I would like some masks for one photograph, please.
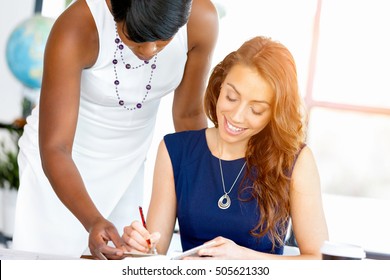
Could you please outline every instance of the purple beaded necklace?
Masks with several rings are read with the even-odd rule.
[[[132,70],[140,68],[148,65],[150,61],[146,61],[136,66],[131,66],[131,64],[125,62],[123,54],[124,45],[118,34],[117,27],[115,24],[116,32],[115,44],[117,45],[114,54],[114,59],[112,60],[115,78],[114,84],[115,86],[116,95],[118,99],[118,104],[125,109],[131,111],[142,108],[143,104],[152,88],[151,85],[152,80],[154,71],[156,68],[157,54],[153,57],[154,61],[150,66],[150,76],[147,84],[145,87],[146,92],[142,100],[134,105],[126,105],[125,102],[119,93],[119,89],[120,81],[119,81],[117,68],[119,62],[117,57],[120,56],[120,60],[121,60],[126,70]]]

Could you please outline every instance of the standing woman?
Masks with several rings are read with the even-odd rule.
[[[20,140],[20,152],[19,159],[21,184],[18,196],[13,249],[63,255],[80,256],[88,246],[92,255],[101,259],[122,257],[123,241],[116,231],[122,229],[129,219],[136,219],[138,207],[142,202],[144,161],[152,139],[160,99],[174,90],[172,114],[176,130],[199,129],[208,125],[201,105],[218,32],[218,18],[215,8],[209,0],[76,0],[59,17],[53,27],[46,46],[43,79],[40,102],[28,119],[24,134]]]
[[[130,250],[146,252],[147,244],[146,240],[150,238],[160,253],[167,253],[177,216],[179,224],[182,250],[188,250],[211,240],[216,241],[212,247],[199,250],[196,257],[220,259],[273,259],[278,258],[321,259],[320,246],[329,238],[322,206],[320,182],[315,160],[309,147],[305,145],[305,125],[299,93],[295,63],[291,53],[281,44],[264,37],[255,37],[230,54],[216,66],[210,78],[205,97],[205,111],[215,127],[194,131],[180,132],[167,135],[160,144],[156,162],[152,195],[147,218],[148,231],[137,221],[126,227],[123,236]],[[282,256],[290,217],[300,252],[300,256]]]

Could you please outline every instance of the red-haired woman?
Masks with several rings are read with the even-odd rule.
[[[256,37],[242,44],[238,50],[231,53],[215,67],[209,81],[205,98],[205,111],[215,127],[202,130],[176,133],[165,136],[159,147],[155,170],[152,196],[147,216],[148,232],[137,220],[125,229],[123,237],[131,250],[146,251],[148,246],[146,240],[150,238],[160,253],[167,253],[177,216],[180,229],[180,235],[183,251],[212,240],[216,241],[213,246],[200,250],[192,258],[257,259],[288,258],[321,259],[320,247],[328,237],[327,227],[323,211],[319,176],[314,157],[309,147],[305,145],[305,120],[298,88],[296,68],[293,57],[285,46],[268,38]],[[295,256],[282,255],[290,217],[301,255]]]

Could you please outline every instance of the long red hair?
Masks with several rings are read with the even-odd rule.
[[[286,234],[290,212],[289,190],[291,174],[295,158],[304,143],[306,135],[306,124],[304,119],[303,106],[299,93],[295,61],[289,51],[285,46],[266,37],[255,37],[242,45],[238,50],[231,53],[213,69],[206,91],[204,103],[206,115],[218,127],[216,111],[216,106],[220,91],[221,85],[232,67],[238,63],[256,70],[269,84],[273,90],[274,96],[271,106],[272,116],[269,124],[260,132],[249,140],[245,156],[247,161],[246,176],[254,182],[252,186],[242,186],[241,191],[250,187],[253,198],[257,200],[260,218],[256,226],[251,230],[251,234],[258,237],[268,234],[274,246],[281,246],[284,242],[283,238]]]

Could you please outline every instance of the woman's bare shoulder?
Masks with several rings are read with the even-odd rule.
[[[49,48],[53,48],[55,52],[59,55],[62,51],[68,54],[69,60],[73,56],[77,58],[82,63],[87,67],[94,63],[98,55],[99,43],[98,34],[95,22],[87,4],[85,0],[78,0],[69,6],[57,19],[52,29],[48,43]]]
[[[213,3],[209,0],[193,0],[190,17],[189,18],[188,25],[189,49],[200,44],[203,45],[213,44],[216,39],[218,35],[218,28],[219,24],[218,19],[218,14],[216,9]]]

